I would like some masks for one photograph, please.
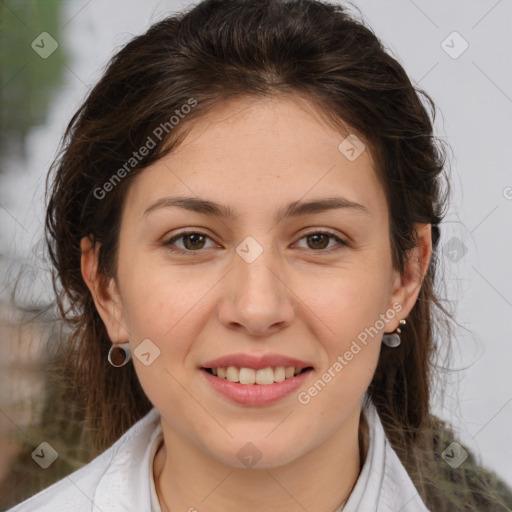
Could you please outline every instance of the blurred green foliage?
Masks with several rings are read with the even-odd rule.
[[[44,124],[47,116],[51,99],[61,81],[66,57],[61,41],[62,15],[62,0],[12,0],[0,2],[0,151],[2,155],[26,156],[26,137],[32,127]],[[58,48],[44,60],[32,47],[32,42],[43,32],[48,32],[59,44]]]

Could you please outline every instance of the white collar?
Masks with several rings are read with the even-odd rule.
[[[357,481],[342,512],[368,512],[372,511],[385,512],[429,512],[418,493],[406,470],[395,452],[392,448],[386,435],[376,408],[371,402],[361,411],[365,414],[369,427],[369,443],[368,450],[364,464]]]
[[[24,512],[35,510],[42,512],[66,512],[73,510],[92,512],[151,512],[151,488],[153,477],[153,461],[159,438],[162,434],[161,417],[157,409],[153,408],[129,429],[108,449],[86,465],[13,508],[8,512]],[[342,512],[429,512],[419,496],[405,469],[387,439],[376,409],[370,404],[363,410],[368,424],[369,444],[365,462],[357,481]]]
[[[94,498],[95,512],[118,512],[122,510],[144,512],[149,512],[150,496],[150,476],[153,472],[149,465],[152,460],[151,454],[155,449],[155,439],[162,433],[160,412],[156,408],[152,408],[149,412],[129,429],[107,452],[111,452],[110,462],[98,483]]]
[[[362,469],[354,487],[345,505],[341,510],[345,512],[367,512],[371,511],[386,512],[428,512],[415,487],[398,457],[392,448],[386,436],[377,410],[373,404],[369,403],[362,411],[366,418],[369,428],[369,441],[367,454]],[[148,464],[143,464],[149,473],[150,500],[152,505],[151,512],[161,512],[155,488],[153,473],[153,460],[162,437],[161,425],[159,423],[151,437]]]

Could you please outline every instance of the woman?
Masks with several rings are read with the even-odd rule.
[[[388,54],[373,33],[341,7],[315,1],[205,0],[186,13],[163,20],[122,48],[69,124],[62,154],[54,166],[47,216],[48,243],[57,274],[56,286],[62,313],[74,328],[64,356],[64,377],[71,377],[98,458],[12,510],[64,511],[235,510],[387,511],[500,510],[512,502],[501,486],[474,478],[470,459],[452,467],[441,456],[454,437],[430,411],[430,385],[437,339],[448,319],[434,291],[437,251],[446,198],[443,187],[444,154],[432,131],[432,121],[418,93],[435,109],[427,94],[415,89],[400,64]]]

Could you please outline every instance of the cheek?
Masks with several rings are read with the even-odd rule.
[[[333,394],[333,401],[345,397],[350,393],[362,393],[370,383],[377,364],[381,346],[382,334],[386,326],[384,319],[393,319],[396,311],[387,309],[389,302],[389,269],[377,263],[357,270],[352,269],[322,281],[324,285],[309,295],[306,301],[311,310],[315,312],[317,320],[312,324],[315,329],[315,336],[321,341],[326,354],[326,359],[323,366],[322,381],[338,391]]]
[[[148,337],[152,336],[159,340],[171,338],[173,333],[184,329],[197,316],[201,306],[201,301],[207,290],[215,284],[214,278],[203,274],[201,278],[189,274],[184,275],[167,267],[144,265],[125,269],[122,293],[123,299],[123,309],[128,329],[138,337]]]
[[[341,410],[346,411],[356,408],[372,380],[379,358],[381,346],[381,336],[380,331],[373,329],[368,320],[375,313],[377,320],[381,312],[380,308],[368,307],[366,316],[360,305],[352,313],[347,309],[336,309],[332,316],[331,325],[334,325],[335,333],[320,338],[326,356],[314,379],[309,386],[301,391],[297,398],[299,403],[308,407],[311,413],[335,420]]]
[[[316,282],[316,286],[307,293],[304,288],[305,302],[323,321],[335,345],[340,341],[346,342],[356,338],[360,333],[376,325],[378,331],[382,330],[382,322],[379,322],[380,315],[385,314],[389,304],[391,272],[383,266],[378,264],[372,265],[368,264],[357,268],[344,269],[338,273],[324,278]]]

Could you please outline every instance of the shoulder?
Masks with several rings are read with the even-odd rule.
[[[155,408],[135,424],[109,448],[86,465],[7,511],[8,512],[77,512],[102,512],[128,510],[136,503],[132,501],[136,481],[140,484],[140,479],[146,468],[140,468],[146,461],[151,440],[160,432],[160,415]],[[149,486],[149,472],[146,476]],[[124,502],[127,508],[122,507]]]
[[[73,510],[77,512],[96,511],[93,507],[94,495],[98,482],[108,467],[109,461],[113,458],[114,446],[113,446],[86,465],[43,490],[9,510],[8,512],[27,512],[31,511],[46,512],[61,512]]]
[[[485,467],[478,456],[468,447],[456,441],[457,437],[452,428],[447,422],[437,417],[432,416],[435,427],[433,437],[433,449],[438,455],[438,465],[435,469],[436,489],[427,498],[432,503],[431,507],[442,512],[462,508],[467,511],[492,512],[499,510],[512,510],[512,490],[508,484],[498,476],[496,472]],[[457,465],[450,465],[441,456],[444,452],[448,456],[453,456],[454,448],[465,456]]]
[[[387,512],[402,499],[404,503],[397,508],[405,512],[419,512],[423,511],[448,512],[455,510],[463,510],[469,512],[494,512],[498,510],[512,510],[512,490],[493,472],[482,467],[468,448],[454,441],[457,437],[449,425],[435,416],[431,416],[431,427],[424,430],[416,446],[409,451],[408,457],[400,456],[393,448],[390,441],[384,433],[386,460],[384,467],[382,482],[382,501],[388,508],[382,508]],[[455,444],[459,445],[460,449],[466,452],[466,458],[459,464],[451,466],[442,455]],[[379,421],[380,428],[384,431],[381,422]]]

